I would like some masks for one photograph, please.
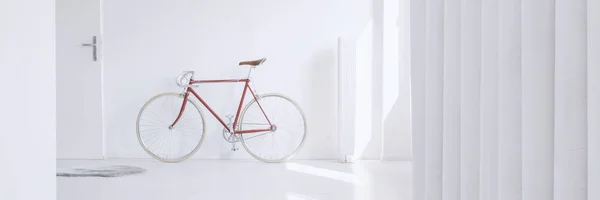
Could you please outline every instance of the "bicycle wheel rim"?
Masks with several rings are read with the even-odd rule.
[[[270,133],[265,133],[241,134],[241,140],[244,147],[251,156],[258,160],[269,163],[285,162],[293,157],[302,147],[306,138],[307,128],[305,115],[297,103],[288,97],[280,94],[267,94],[261,96],[259,99],[261,106],[271,121],[273,125],[277,126],[277,130]],[[264,118],[262,113],[255,100],[253,100],[245,106],[238,123],[239,123],[238,130],[256,129],[265,128],[265,120],[259,125],[252,126],[248,124],[254,124],[256,123],[247,119],[251,117],[255,119]],[[275,105],[283,106],[285,108],[275,108],[269,105],[269,99],[277,99],[281,103]],[[270,138],[271,145],[264,141]],[[282,116],[288,116],[287,119],[282,120]],[[251,141],[252,140],[264,140],[259,142]],[[286,137],[288,138],[288,143],[284,142]],[[288,126],[290,121],[293,126]],[[291,137],[293,142],[289,143]],[[253,116],[248,113],[253,112]],[[256,136],[260,134],[265,134],[261,136]],[[282,148],[286,150],[281,152]],[[279,145],[280,141],[283,144]]]
[[[155,96],[146,102],[140,111],[136,123],[136,130],[139,143],[146,152],[154,158],[163,162],[180,162],[189,158],[197,151],[205,137],[205,124],[203,114],[196,103],[188,99],[186,103],[186,108],[177,125],[173,128],[169,128],[179,112],[183,101],[182,95],[178,93],[164,93]]]

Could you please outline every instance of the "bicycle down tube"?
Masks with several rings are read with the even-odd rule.
[[[270,120],[264,111],[254,92],[249,85],[250,79],[226,79],[224,80],[190,80],[189,84],[214,83],[221,83],[244,82],[245,84],[244,89],[238,107],[233,125],[234,130],[233,131],[234,134],[255,133],[273,131],[273,126],[270,121]],[[268,123],[269,128],[265,129],[256,129],[242,130],[236,131],[235,128],[238,122],[247,90],[250,90],[252,96],[256,102]],[[220,123],[222,126],[230,132],[232,131],[219,116],[215,112],[200,96],[192,87],[188,87],[185,93],[182,105],[179,114],[170,127],[174,127],[180,119],[183,114],[185,110],[187,101],[189,97],[190,91],[209,111]]]

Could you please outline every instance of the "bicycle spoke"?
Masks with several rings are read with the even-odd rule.
[[[161,132],[161,129],[157,129],[155,130],[149,131],[145,131],[144,130],[145,134],[139,136],[144,137],[149,135],[153,135],[158,134]]]
[[[264,161],[281,161],[291,156],[297,151],[304,140],[305,132],[304,117],[296,104],[283,97],[275,95],[266,95],[261,98],[260,106],[256,103],[251,103],[244,112],[239,125],[243,126],[242,130],[250,130],[262,128],[269,125],[265,116],[277,129],[273,132],[264,133],[258,134],[242,134],[242,140],[249,153]]]
[[[172,106],[168,106],[171,108],[170,112],[173,118],[176,118],[177,116],[174,111],[175,100],[174,96],[172,99],[171,97],[171,105],[174,105]],[[183,105],[183,102],[182,103]]]
[[[160,134],[156,140],[154,140],[154,142],[148,145],[148,149],[153,149],[152,146],[153,148],[156,144],[160,144],[162,140],[162,139],[164,136],[164,134]]]
[[[181,132],[180,131],[181,135],[186,136],[192,140],[183,140],[186,141],[194,141],[199,140],[193,137],[193,136],[186,133]]]
[[[188,136],[189,138],[193,140],[197,140],[197,139],[193,137],[194,136],[185,132],[179,131],[182,135]]]
[[[245,122],[242,124],[247,125],[262,125],[267,126],[270,124],[265,123],[251,122]]]
[[[146,134],[140,135],[140,137],[145,138],[147,138],[149,136],[157,135],[161,134],[162,130],[155,130],[151,131],[147,131],[144,133]]]
[[[200,117],[196,117],[198,118],[192,118],[184,120],[181,120],[176,124],[181,125],[188,123],[192,121],[194,121],[194,119],[200,119]],[[181,119],[183,119],[182,117]]]
[[[140,129],[140,130],[145,132],[146,131],[151,131],[165,129],[161,127],[157,127],[159,128],[154,128],[144,129]]]
[[[170,106],[168,104],[168,99],[166,99],[162,101],[163,106],[162,107],[163,112],[167,114],[168,114],[168,109]]]
[[[155,119],[143,119],[143,121],[147,121],[155,124],[166,124],[164,122],[154,121],[153,120]]]
[[[170,153],[172,153],[172,138],[173,134],[171,133],[169,137],[169,151],[167,155],[166,156],[167,160],[168,158]]]
[[[184,132],[182,131],[198,132],[202,132],[203,128],[199,128],[189,127],[188,128],[184,127],[179,127],[175,129],[180,131]]]
[[[151,141],[156,142],[158,138],[159,138],[165,133],[159,132],[156,134],[152,136],[154,137],[147,139],[148,144],[150,144]]]
[[[168,139],[169,136],[165,136],[164,140],[163,138],[163,143],[162,143],[160,148],[158,152],[160,154],[162,152],[164,153],[167,147],[166,146]],[[167,135],[171,135],[170,131],[168,134],[167,132]]]
[[[164,144],[165,144],[169,133],[168,132],[166,133],[161,137],[160,141],[159,145],[160,144],[157,150],[158,156],[161,153],[163,148],[164,148]]]
[[[155,142],[160,140],[158,140],[161,136],[162,138],[162,135],[164,134],[160,133],[155,135],[154,136],[146,141],[149,145],[154,143]]]
[[[149,125],[141,124],[138,126],[143,127],[164,127],[161,125],[162,126],[156,125]]]
[[[281,138],[284,139],[284,140],[286,144],[287,143],[289,145],[295,145],[291,142],[293,142],[291,139],[292,136],[289,134],[285,134],[283,133],[287,131],[283,131],[278,135],[281,135]],[[284,138],[286,138],[285,140]]]
[[[266,132],[268,133],[264,133],[259,135],[252,136],[247,138],[245,138],[245,140],[249,140],[256,137],[261,137],[259,136],[265,135],[271,132]]]
[[[157,116],[159,115],[157,115],[153,112],[151,110],[147,111],[157,120],[155,121],[158,121],[164,124],[167,124],[167,122],[166,122],[161,118]]]
[[[273,145],[275,146],[277,150],[280,150],[279,146],[276,141],[275,138],[275,134],[272,134],[272,139],[273,137],[272,142],[273,140]]]
[[[203,138],[204,130],[204,120],[197,105],[191,101],[184,101],[178,93],[165,93],[154,97],[144,105],[138,116],[137,125],[137,133],[142,147],[155,158],[163,161],[174,162],[180,161],[188,156],[195,151]],[[180,120],[176,126],[171,129],[167,129],[180,113],[182,104],[187,107],[181,114]]]

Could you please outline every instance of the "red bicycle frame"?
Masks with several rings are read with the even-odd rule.
[[[235,79],[213,80],[196,80],[190,79],[189,85],[195,84],[208,83],[231,83],[244,82],[245,84],[244,89],[242,93],[241,99],[236,113],[232,128],[234,129],[232,133],[236,134],[253,133],[273,131],[274,127],[265,113],[255,94],[252,90],[249,85],[250,81],[249,79]],[[246,93],[247,89],[251,92],[252,96],[256,102],[268,123],[269,127],[268,129],[259,129],[239,130],[235,130],[237,126],[238,121]],[[181,117],[186,107],[186,103],[190,93],[192,93],[210,112],[221,124],[222,126],[230,132],[232,131],[225,123],[214,111],[198,94],[192,87],[187,87],[181,109],[177,117],[171,126],[174,127],[177,123]]]

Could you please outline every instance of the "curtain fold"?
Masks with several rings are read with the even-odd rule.
[[[587,100],[587,45],[586,0],[556,0],[556,45],[555,66],[556,70],[555,83],[555,122],[554,169],[554,200],[587,200]]]
[[[588,94],[588,169],[588,199],[600,199],[600,116],[600,55],[600,25],[600,0],[587,0],[587,35],[588,43],[587,50],[588,61],[587,76],[588,86],[587,90]]]
[[[523,199],[553,199],[553,182],[554,114],[554,54],[555,36],[554,32],[555,16],[555,6],[554,1],[538,0],[523,0],[522,5],[522,88],[522,118],[523,122],[522,133],[522,171]]]
[[[444,37],[443,90],[443,150],[442,199],[449,200],[456,200],[460,199],[461,181],[460,182],[461,170],[461,105],[461,40],[461,0],[446,0],[444,7]]]
[[[414,199],[443,200],[465,199],[498,200],[567,200],[600,199],[600,86],[600,45],[598,37],[600,0],[423,0],[411,0],[411,108],[413,144]]]

